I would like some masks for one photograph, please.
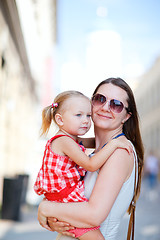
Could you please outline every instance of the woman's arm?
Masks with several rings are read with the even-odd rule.
[[[98,226],[103,222],[108,215],[114,203],[123,184],[130,175],[132,171],[134,163],[133,156],[128,154],[127,152],[122,149],[117,149],[103,166],[99,174],[95,185],[90,198],[88,202],[78,203],[55,203],[47,201],[42,202],[39,207],[39,221],[43,224],[41,221],[41,216],[51,217],[55,217],[61,221],[67,222],[74,226],[83,228],[86,227]]]
[[[93,156],[92,157],[88,157],[84,152],[80,150],[79,146],[73,140],[69,138],[68,137],[66,142],[66,137],[61,137],[61,142],[60,142],[62,145],[63,153],[68,156],[76,163],[80,166],[81,166],[87,170],[92,172],[95,171],[101,167],[115,150],[117,148],[123,148],[127,150],[128,151],[130,151],[131,146],[129,142],[125,139],[115,139],[111,141],[97,153]]]
[[[84,144],[82,145],[86,148],[93,148],[94,150],[95,146],[95,138],[82,138],[78,137],[78,142]]]

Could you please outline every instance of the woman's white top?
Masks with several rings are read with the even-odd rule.
[[[118,232],[121,221],[129,206],[133,197],[134,192],[135,172],[135,160],[137,163],[137,156],[134,148],[133,146],[134,154],[134,166],[131,174],[127,181],[124,183],[109,214],[102,224],[101,225],[100,229],[105,239],[110,240],[117,240],[118,238]],[[98,172],[87,172],[87,174],[85,177],[85,196],[89,199],[90,196],[98,175]]]
[[[124,183],[111,210],[109,214],[102,224],[101,225],[100,229],[103,235],[106,240],[116,240],[118,239],[118,235],[119,227],[123,217],[127,210],[130,204],[133,197],[134,192],[135,172],[135,160],[137,164],[137,156],[134,148],[133,146],[134,156],[134,166],[131,174],[127,181]],[[94,172],[87,172],[87,174],[85,177],[85,196],[89,199],[96,181],[98,175],[98,171]],[[63,236],[59,236],[61,240],[64,240],[75,239]]]

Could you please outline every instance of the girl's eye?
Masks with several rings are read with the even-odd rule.
[[[82,115],[80,114],[76,114],[76,116],[80,117]]]
[[[87,117],[90,118],[91,116],[91,114],[88,114]]]

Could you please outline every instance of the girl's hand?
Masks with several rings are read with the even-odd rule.
[[[125,138],[121,138],[119,139],[113,139],[112,142],[113,140],[115,145],[116,143],[117,148],[121,148],[126,150],[129,154],[132,154],[133,152],[133,148],[130,142]]]
[[[71,236],[69,237],[74,237],[76,236],[72,233],[71,233],[67,231],[75,228],[68,223],[59,221],[55,218],[53,217],[49,217],[48,219],[48,223],[49,227],[53,230],[51,231],[55,231],[64,235]]]

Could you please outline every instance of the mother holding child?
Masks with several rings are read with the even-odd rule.
[[[121,221],[128,208],[130,216],[129,230],[127,240],[129,240],[131,235],[134,240],[134,213],[136,201],[138,198],[140,191],[143,163],[143,159],[144,151],[140,133],[138,115],[135,100],[132,90],[124,80],[120,78],[110,78],[101,82],[95,90],[91,99],[91,109],[88,99],[84,96],[73,96],[58,102],[58,97],[53,104],[46,108],[43,114],[42,133],[46,133],[52,120],[56,122],[59,128],[58,133],[47,143],[44,155],[42,166],[38,174],[34,189],[39,195],[44,193],[45,199],[39,204],[38,219],[41,225],[49,230],[59,232],[57,239],[65,240],[69,239],[96,240],[116,240],[120,238],[118,231]],[[95,143],[93,139],[79,138],[90,129],[90,114],[94,123]],[[84,147],[89,148],[95,146],[95,151],[91,154],[90,160],[84,152]],[[84,169],[88,170],[86,175]]]

